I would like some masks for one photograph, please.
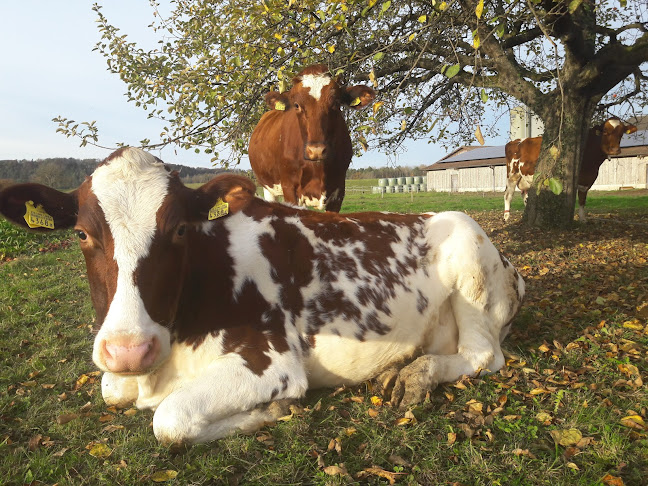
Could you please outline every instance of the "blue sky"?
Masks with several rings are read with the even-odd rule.
[[[33,159],[50,157],[105,158],[111,151],[94,147],[79,147],[79,141],[56,133],[57,123],[50,121],[58,115],[78,121],[96,121],[100,131],[100,143],[114,147],[118,141],[138,146],[138,141],[147,138],[156,141],[163,124],[146,118],[146,112],[128,102],[124,94],[127,88],[118,77],[107,71],[105,59],[92,49],[100,38],[91,1],[75,0],[57,1],[37,0],[21,0],[16,2],[4,2],[0,12],[0,44],[2,48],[2,66],[0,78],[0,159]],[[147,0],[112,0],[102,3],[104,15],[132,41],[154,48],[155,39],[147,27],[153,19],[151,8]],[[391,160],[391,164],[406,165],[432,164],[447,153],[443,147],[421,141],[409,143],[406,152]],[[194,166],[211,167],[210,156],[172,147],[153,152],[167,162]],[[371,151],[354,159],[351,167],[384,166],[390,163],[386,154]],[[487,140],[488,145],[503,145],[507,140]],[[169,1],[160,0],[162,12]],[[245,161],[240,168],[250,168]]]

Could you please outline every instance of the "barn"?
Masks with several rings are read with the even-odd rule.
[[[427,174],[426,182],[428,191],[449,192],[504,192],[506,185],[506,163],[504,145],[498,146],[464,146],[452,152],[433,164],[426,168]],[[614,190],[630,188],[648,188],[648,130],[643,130],[629,136],[624,136],[621,142],[621,153],[604,162],[592,190]]]

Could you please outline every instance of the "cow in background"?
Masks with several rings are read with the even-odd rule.
[[[329,211],[339,212],[345,193],[345,178],[353,152],[347,124],[339,107],[344,106],[359,109],[371,104],[376,96],[372,88],[361,85],[349,87],[341,86],[336,78],[331,77],[326,65],[314,65],[305,69],[294,78],[292,88],[285,93],[269,92],[264,99],[271,109],[262,116],[251,137],[249,148],[250,165],[259,183],[263,187],[265,200],[275,201],[276,196],[283,195],[285,202],[305,206],[312,206]]]
[[[637,126],[624,124],[616,117],[611,117],[601,125],[590,128],[585,145],[578,181],[579,220],[584,222],[586,218],[585,207],[587,193],[594,183],[598,175],[601,164],[611,155],[617,155],[621,153],[620,142],[623,134],[631,134],[637,131]],[[504,198],[505,204],[504,219],[508,221],[510,213],[510,205],[516,186],[521,190],[525,206],[528,198],[528,191],[531,187],[543,137],[534,137],[532,138],[518,139],[508,142],[505,147],[505,152],[507,168],[507,184]]]
[[[286,414],[287,401],[302,397],[308,388],[357,384],[381,374],[381,383],[393,383],[392,405],[404,408],[423,400],[428,390],[462,376],[498,371],[505,363],[501,345],[526,292],[523,279],[474,220],[462,213],[395,214],[370,212],[349,214],[321,213],[255,198],[256,186],[247,178],[228,174],[220,175],[197,189],[188,188],[161,161],[141,150],[125,147],[108,157],[80,187],[67,194],[39,184],[19,184],[0,191],[0,213],[16,224],[39,231],[75,228],[86,263],[91,297],[100,328],[94,340],[93,360],[103,372],[102,393],[106,404],[154,409],[153,430],[162,443],[206,442],[241,430],[250,432]]]

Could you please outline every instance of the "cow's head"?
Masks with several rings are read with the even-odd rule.
[[[249,179],[236,176],[221,176],[195,190],[184,187],[176,173],[170,173],[160,160],[141,150],[125,147],[109,156],[80,187],[69,194],[38,184],[22,184],[11,186],[0,193],[0,213],[15,223],[39,231],[75,228],[86,262],[92,300],[100,327],[94,343],[93,359],[101,370],[125,374],[142,374],[153,370],[168,358],[172,342],[175,315],[182,288],[188,246],[207,221],[212,208],[221,209],[220,202],[229,203],[226,218],[239,211],[254,196],[255,186]]]
[[[601,136],[601,150],[607,155],[618,155],[621,151],[620,145],[621,139],[624,134],[631,134],[637,131],[637,127],[633,125],[627,125],[620,121],[620,119],[616,117],[611,117],[602,125],[595,127],[596,134]]]
[[[302,136],[305,141],[304,152],[304,158],[313,161],[321,161],[327,158],[327,154],[329,150],[328,141],[332,138],[336,128],[335,123],[340,123],[341,119],[336,115],[342,105],[357,109],[362,108],[372,103],[376,95],[374,90],[368,86],[358,85],[349,87],[341,86],[337,79],[330,75],[328,69],[325,65],[314,65],[305,69],[294,78],[292,88],[285,93],[270,92],[265,96],[266,102],[271,109],[285,111],[292,111],[297,117]]]

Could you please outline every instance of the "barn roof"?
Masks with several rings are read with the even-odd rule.
[[[505,145],[498,146],[464,146],[452,152],[425,169],[430,171],[465,168],[498,166],[506,164],[505,153]],[[618,158],[638,156],[648,156],[648,130],[643,130],[631,135],[624,136],[621,141],[621,154],[612,158]]]

